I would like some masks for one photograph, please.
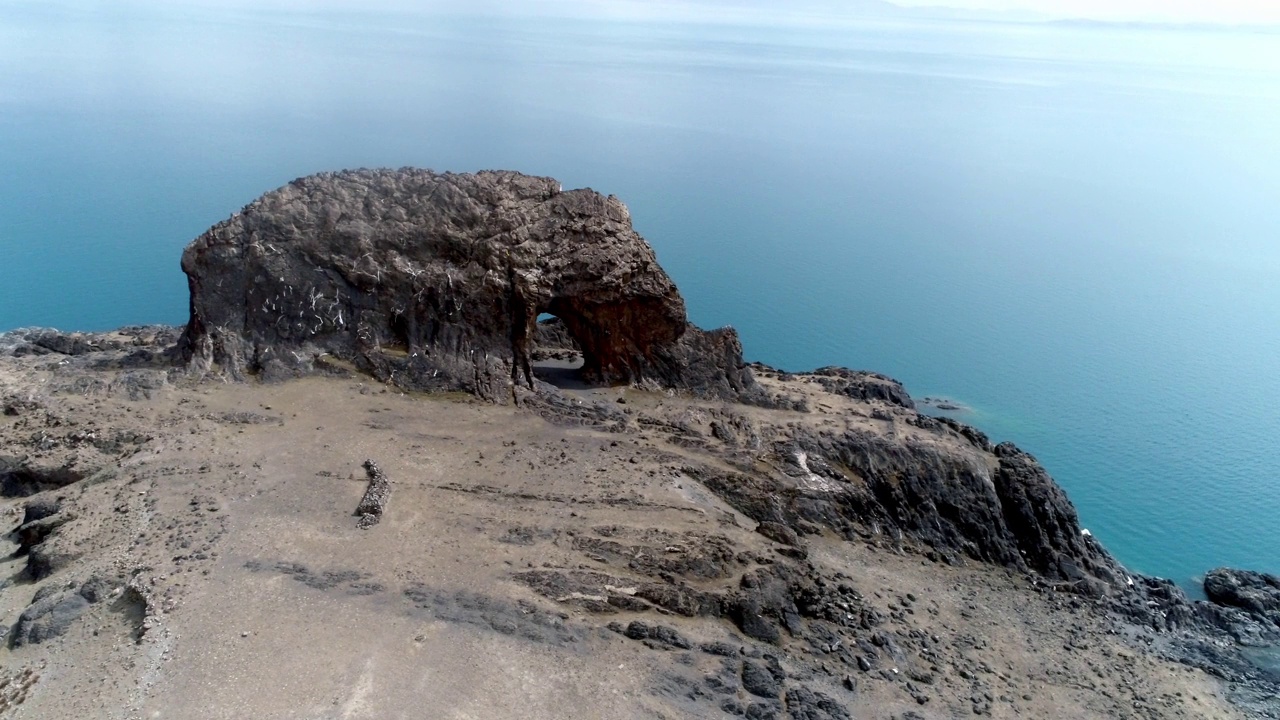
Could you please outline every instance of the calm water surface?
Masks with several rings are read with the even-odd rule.
[[[699,325],[736,325],[750,357],[794,370],[837,363],[892,373],[918,395],[946,395],[975,408],[965,419],[1036,454],[1070,493],[1086,526],[1134,569],[1188,582],[1214,565],[1280,568],[1280,132],[1280,36],[1263,34],[869,19],[819,28],[468,17],[456,15],[295,14],[155,8],[136,3],[90,9],[0,1],[0,329],[31,325],[97,330],[129,323],[185,321],[185,282],[177,263],[183,244],[261,193],[310,172],[347,167],[413,165],[461,171],[509,167],[620,195],[682,290]]]

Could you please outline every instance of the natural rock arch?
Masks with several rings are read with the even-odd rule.
[[[583,376],[600,383],[645,383],[726,397],[759,390],[741,358],[741,347],[732,329],[705,332],[688,323],[683,300],[646,242],[632,229],[629,212],[619,200],[584,189],[564,192],[555,180],[513,173],[439,174],[424,169],[346,171],[302,178],[264,196],[190,243],[181,262],[191,289],[190,319],[181,348],[193,366],[272,377],[307,372],[326,358],[340,359],[408,389],[465,389],[490,398],[505,397],[517,383],[533,386],[529,351],[540,313],[560,317],[584,353]]]

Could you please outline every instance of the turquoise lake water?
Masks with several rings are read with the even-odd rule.
[[[974,408],[962,418],[1035,454],[1067,489],[1087,527],[1131,567],[1189,584],[1207,569],[1226,564],[1280,573],[1280,38],[1262,33],[1029,25],[880,18],[810,26],[461,17],[457,15],[291,14],[118,4],[0,2],[0,330],[33,325],[86,329],[185,320],[186,290],[178,255],[188,241],[260,194],[304,174],[343,167],[412,165],[460,171],[508,167],[619,195],[684,293],[696,323],[737,327],[749,357],[797,371],[831,363],[881,371],[903,380],[914,394],[952,397]]]

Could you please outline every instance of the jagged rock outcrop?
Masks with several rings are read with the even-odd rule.
[[[64,332],[49,328],[22,328],[0,334],[0,357],[55,356],[67,361],[83,360],[101,370],[110,367],[138,367],[171,364],[173,348],[180,334],[181,328],[154,325],[150,326],[126,326],[113,331],[100,333]],[[24,408],[31,409],[30,402],[17,398],[5,398],[2,410],[7,415],[18,415]]]
[[[1220,568],[1207,573],[1202,585],[1212,607],[1199,607],[1198,619],[1211,628],[1224,632],[1241,645],[1255,647],[1280,647],[1280,577],[1259,572],[1226,568]],[[1280,672],[1275,672],[1272,680],[1280,687]]]
[[[1243,610],[1258,618],[1268,620],[1280,629],[1280,577],[1252,571],[1219,568],[1207,574],[1203,583],[1206,594],[1210,600],[1218,604]]]
[[[688,323],[683,300],[645,241],[632,228],[629,212],[619,200],[586,189],[563,191],[555,180],[509,172],[454,174],[404,169],[329,173],[299,179],[259,199],[189,244],[181,262],[191,290],[190,319],[180,347],[186,361],[198,367],[217,367],[232,375],[286,376],[309,371],[329,357],[348,362],[380,378],[412,389],[464,389],[492,399],[506,397],[517,383],[533,386],[531,366],[537,318],[545,312],[559,317],[583,354],[583,376],[599,383],[647,383],[713,397],[734,397],[755,387],[732,329],[705,332]]]
[[[909,409],[915,409],[915,403],[900,382],[881,374],[863,371],[856,371],[841,367],[830,366],[816,370],[812,373],[827,391],[862,401],[877,400]]]
[[[688,471],[743,513],[761,523],[789,527],[801,531],[814,524],[828,526],[850,539],[872,528],[891,537],[906,536],[924,542],[945,556],[961,555],[1014,568],[1029,569],[1084,594],[1104,594],[1122,584],[1123,574],[1110,554],[1080,530],[1075,509],[1063,491],[1032,457],[1008,443],[993,447],[977,430],[919,415],[914,421],[950,437],[952,442],[973,444],[971,453],[943,450],[937,443],[906,441],[855,429],[833,432],[797,429],[773,447],[772,456],[783,463],[782,475],[729,474],[693,467]]]
[[[1035,458],[1010,443],[1003,443],[994,448],[999,465],[992,479],[1005,525],[1013,541],[1012,547],[1030,567],[1049,577],[1074,583],[1084,583],[1091,579],[1100,579],[1110,586],[1119,580],[1118,566],[1108,553],[1081,530],[1075,508],[1060,486],[1053,480]]]

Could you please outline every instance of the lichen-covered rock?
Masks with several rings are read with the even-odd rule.
[[[389,480],[376,463],[371,459],[365,461],[363,465],[368,476],[369,484],[354,514],[359,517],[358,526],[362,529],[366,529],[378,523],[385,511],[385,507],[390,495],[391,490]]]
[[[683,300],[646,242],[632,229],[629,212],[619,200],[588,190],[562,191],[556,180],[507,172],[454,174],[407,169],[330,173],[303,178],[267,194],[189,244],[181,262],[191,290],[190,319],[180,348],[188,363],[237,375],[287,376],[309,371],[325,356],[352,363],[382,379],[413,389],[464,389],[495,400],[508,396],[517,384],[533,385],[531,366],[538,316],[557,315],[583,354],[583,376],[600,383],[649,383],[708,396],[731,397],[756,388],[733,330],[705,332],[688,323]]]

